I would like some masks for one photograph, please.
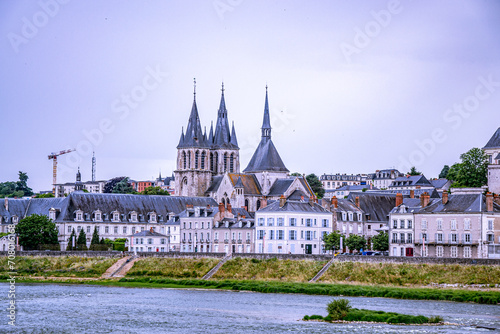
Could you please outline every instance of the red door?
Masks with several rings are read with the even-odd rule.
[[[413,257],[413,248],[406,248],[406,256],[409,257]]]

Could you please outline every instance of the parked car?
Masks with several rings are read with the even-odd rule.
[[[380,252],[374,252],[370,255],[375,256],[382,256],[382,253]]]

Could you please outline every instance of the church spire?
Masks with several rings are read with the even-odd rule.
[[[198,147],[205,147],[207,143],[203,135],[201,125],[197,108],[196,97],[196,79],[194,79],[194,88],[193,92],[194,96],[192,108],[189,118],[188,123],[185,134],[183,133],[179,142],[177,148]]]
[[[265,138],[270,139],[271,137],[271,132],[270,117],[269,113],[268,96],[268,92],[267,90],[268,88],[266,84],[266,91],[265,102],[264,113],[262,129],[262,138]]]
[[[233,120],[232,125],[231,136],[230,143],[237,147],[238,147],[238,146],[235,130],[234,122]]]
[[[222,83],[220,106],[219,107],[214,136],[212,144],[213,144],[214,148],[227,148],[235,149],[239,148],[233,144],[231,140],[231,134],[228,119],[228,112],[226,108],[225,98],[224,93],[224,83]]]

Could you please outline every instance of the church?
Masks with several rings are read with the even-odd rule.
[[[262,126],[261,131],[261,140],[246,168],[240,173],[240,165],[239,148],[234,123],[230,129],[224,94],[224,84],[222,84],[221,97],[215,128],[211,125],[209,134],[203,133],[196,102],[196,89],[194,93],[194,97],[186,131],[182,130],[181,136],[177,148],[177,161],[175,174],[175,189],[177,196],[209,196],[225,206],[230,205],[235,208],[244,208],[251,213],[267,205],[267,202],[277,200],[283,196],[288,199],[307,200],[314,194],[304,177],[291,176],[272,141],[271,136],[271,127],[267,87],[266,91]]]

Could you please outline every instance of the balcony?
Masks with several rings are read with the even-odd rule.
[[[242,244],[242,240],[240,239],[238,240],[237,241],[238,244]]]
[[[247,243],[245,244],[250,244],[251,242],[250,238],[249,240],[248,238],[245,242]]]
[[[225,244],[228,244],[229,242],[228,238],[227,240],[226,238],[224,241]]]
[[[236,242],[235,238],[234,240],[233,238],[231,241],[232,244],[235,244]]]
[[[214,243],[218,243],[218,239],[214,239]]]

